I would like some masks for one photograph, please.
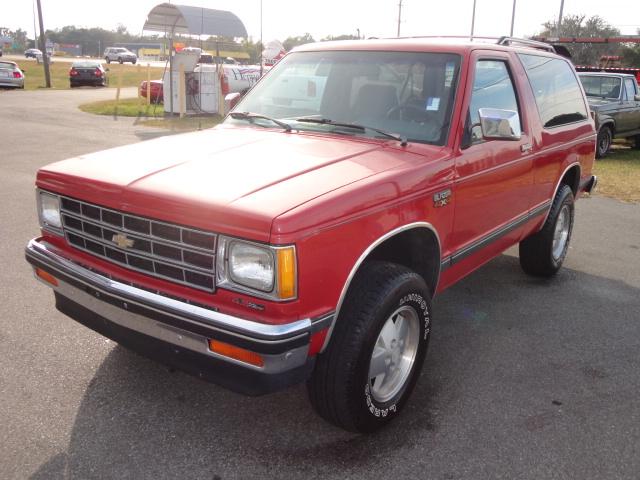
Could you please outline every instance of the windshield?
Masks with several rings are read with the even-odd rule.
[[[616,77],[596,76],[580,75],[580,79],[583,85],[586,95],[592,97],[597,97],[614,99],[618,99],[620,94],[621,82],[620,78]]]
[[[280,61],[264,79],[252,89],[236,108],[235,112],[249,112],[266,116],[288,123],[296,130],[311,130],[385,138],[380,133],[370,129],[360,130],[337,125],[346,123],[366,126],[392,133],[412,141],[442,145],[446,142],[461,58],[455,54],[365,51],[324,51],[320,52],[294,52]],[[303,121],[310,118],[332,120],[324,123]],[[227,118],[226,123],[241,124],[242,120]],[[274,126],[265,120],[263,126]],[[255,119],[257,125],[261,120]]]

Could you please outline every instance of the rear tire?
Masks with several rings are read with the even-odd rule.
[[[398,415],[409,397],[419,376],[427,350],[431,327],[431,303],[428,288],[421,276],[403,266],[391,263],[374,261],[364,264],[357,274],[347,295],[326,351],[318,356],[313,374],[306,384],[311,403],[320,416],[337,426],[353,432],[372,432],[382,427]]]
[[[571,188],[566,185],[561,185],[554,199],[546,221],[541,230],[525,239],[519,245],[519,256],[522,269],[528,274],[541,277],[550,277],[556,274],[562,265],[568,251],[574,220],[574,197]]]
[[[640,135],[636,135],[636,136],[632,138],[632,147],[635,149],[640,149]]]
[[[606,156],[611,146],[613,137],[613,133],[611,127],[607,126],[603,126],[598,133],[597,137],[596,150],[596,158],[600,159]]]

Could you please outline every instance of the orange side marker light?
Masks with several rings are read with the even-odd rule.
[[[58,282],[56,278],[52,275],[49,273],[39,268],[36,268],[35,271],[36,274],[39,278],[55,287],[59,286],[58,285]]]
[[[259,367],[264,367],[264,360],[262,356],[257,353],[223,342],[217,340],[211,339],[209,341],[209,347],[211,351],[220,355]]]

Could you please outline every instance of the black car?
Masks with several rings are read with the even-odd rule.
[[[75,87],[84,85],[95,86],[106,86],[107,82],[107,72],[106,70],[99,61],[95,61],[82,60],[73,63],[69,71],[70,87]]]

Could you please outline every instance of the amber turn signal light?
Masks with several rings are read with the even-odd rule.
[[[209,347],[211,351],[220,355],[259,367],[264,367],[264,360],[262,356],[257,353],[233,345],[211,339],[209,341]]]
[[[293,247],[286,247],[277,250],[277,267],[278,280],[277,284],[278,292],[278,297],[281,299],[290,299],[296,297],[296,266],[295,251]]]
[[[41,279],[46,282],[56,287],[58,286],[58,282],[56,278],[54,277],[49,273],[39,268],[36,268],[35,271],[36,275]]]

